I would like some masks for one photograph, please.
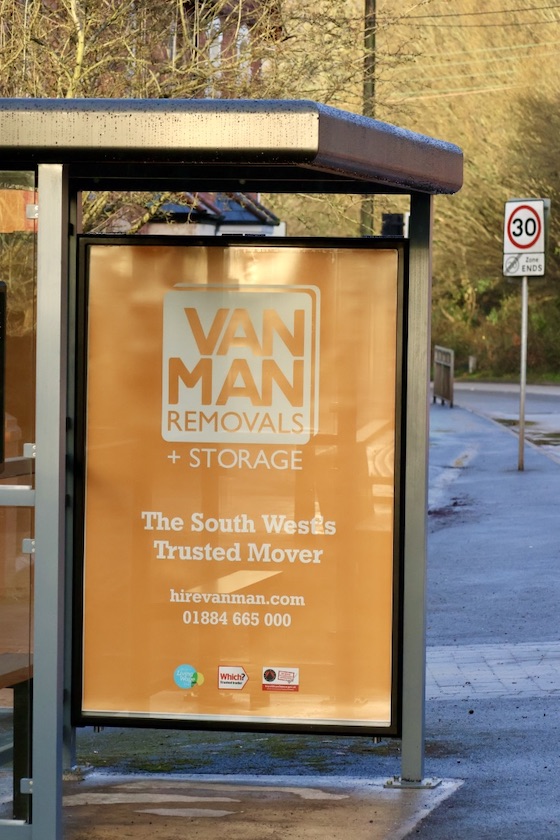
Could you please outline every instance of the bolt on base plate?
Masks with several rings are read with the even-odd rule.
[[[442,780],[437,778],[426,778],[419,781],[412,781],[403,779],[398,776],[393,776],[384,783],[384,788],[399,789],[432,789],[438,787],[441,783]]]

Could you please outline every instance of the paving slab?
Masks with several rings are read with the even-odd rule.
[[[535,643],[432,646],[427,649],[427,700],[450,699],[473,699],[487,696],[508,698],[517,697],[537,697],[545,695],[560,695],[560,642],[542,642]]]
[[[80,780],[65,781],[64,806],[65,840],[111,840],[129,837],[163,840],[182,840],[186,837],[207,840],[227,836],[228,840],[277,840],[282,837],[300,840],[402,840],[428,814],[460,786],[461,782],[454,780],[443,781],[434,789],[400,790],[384,788],[385,779],[362,779],[300,776],[270,777],[228,775],[224,776],[115,776],[93,773]]]

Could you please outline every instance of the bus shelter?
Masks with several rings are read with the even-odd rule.
[[[4,440],[3,471],[0,476],[0,527],[5,548],[0,575],[2,689],[14,689],[13,811],[0,819],[0,840],[62,837],[62,770],[71,764],[75,726],[98,725],[386,735],[402,739],[401,775],[392,786],[425,786],[424,769],[425,604],[431,231],[433,195],[460,190],[463,158],[457,146],[308,101],[0,100],[0,242]],[[81,233],[83,198],[133,191],[149,196],[170,192],[402,195],[410,197],[409,237],[308,238],[105,235]]]

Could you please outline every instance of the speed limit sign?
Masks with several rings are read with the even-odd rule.
[[[522,199],[505,202],[503,264],[503,275],[508,276],[543,276],[545,272],[545,199]]]

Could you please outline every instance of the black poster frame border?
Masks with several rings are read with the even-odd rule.
[[[70,301],[75,307],[75,328],[70,337],[69,357],[74,359],[74,405],[69,407],[69,463],[72,468],[74,487],[69,512],[72,552],[73,583],[72,590],[71,716],[72,726],[112,726],[136,728],[205,731],[326,734],[400,738],[402,734],[403,604],[404,598],[404,500],[406,453],[406,393],[409,262],[408,240],[401,237],[376,237],[356,238],[320,237],[206,236],[81,234],[77,238],[77,263],[74,288],[70,288]],[[289,723],[263,720],[180,718],[148,717],[126,712],[97,713],[85,712],[82,707],[84,604],[84,533],[85,529],[87,358],[89,267],[88,251],[91,245],[128,246],[228,247],[233,246],[325,248],[334,249],[394,250],[398,252],[395,408],[395,488],[393,556],[391,723],[385,727],[365,724],[311,723],[298,718]]]

